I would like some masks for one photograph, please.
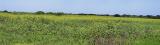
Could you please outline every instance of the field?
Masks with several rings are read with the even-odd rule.
[[[0,45],[160,45],[160,19],[156,19],[138,18],[134,18],[120,17],[102,16],[94,16],[68,15],[57,16],[55,15],[44,15],[24,14],[14,14],[4,13],[0,13]]]

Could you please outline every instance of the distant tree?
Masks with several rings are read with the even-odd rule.
[[[147,18],[152,18],[154,16],[150,15],[146,15]]]
[[[52,12],[48,12],[45,14],[55,14]]]
[[[86,15],[88,14],[80,13],[78,14],[76,15]]]
[[[66,13],[64,14],[71,15],[75,15],[71,13]]]
[[[3,11],[2,12],[8,13],[10,11],[5,10]]]
[[[131,15],[123,14],[122,17],[131,17]]]
[[[136,15],[132,15],[129,17],[139,17]]]
[[[160,15],[156,15],[156,17],[160,17]]]
[[[60,16],[66,14],[62,12],[58,12],[56,13],[55,14],[55,15]]]
[[[160,19],[160,15],[156,16],[159,18],[157,19]]]
[[[103,14],[106,16],[110,16],[110,14]]]
[[[158,17],[160,17],[160,15],[155,15]]]
[[[44,14],[46,13],[42,11],[39,11],[35,12],[35,14]]]
[[[122,16],[118,14],[116,14],[112,16],[116,17],[120,17]]]
[[[137,16],[140,17],[141,17],[141,18],[145,16],[141,15]]]
[[[85,14],[88,15],[98,15],[96,14]]]
[[[156,19],[160,19],[160,15],[156,15],[156,17],[155,15]]]
[[[80,13],[78,14],[76,15],[99,15],[97,14],[91,14]]]
[[[110,16],[110,14],[102,14],[99,16]]]

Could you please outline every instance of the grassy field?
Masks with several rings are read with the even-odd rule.
[[[25,14],[14,14],[4,13],[0,13],[0,45],[160,45],[160,19],[156,19],[138,18],[131,18],[123,17],[125,18],[120,17],[116,17],[98,16],[89,16],[71,15],[64,15],[60,16],[50,15],[43,15]]]

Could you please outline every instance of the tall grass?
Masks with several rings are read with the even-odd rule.
[[[59,16],[47,15],[41,15],[23,14],[19,15],[3,13],[0,13],[0,45],[159,45],[160,43],[160,23],[159,19],[153,19],[135,18],[124,18],[114,17],[96,16],[88,16],[70,15]]]

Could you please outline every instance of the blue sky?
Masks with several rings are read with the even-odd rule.
[[[59,12],[74,13],[89,13],[104,14],[134,14],[141,15],[141,14],[145,15],[149,14],[150,15],[159,15],[160,13],[160,0],[0,0],[0,10],[18,11],[25,11],[29,12],[42,11],[46,11]]]

